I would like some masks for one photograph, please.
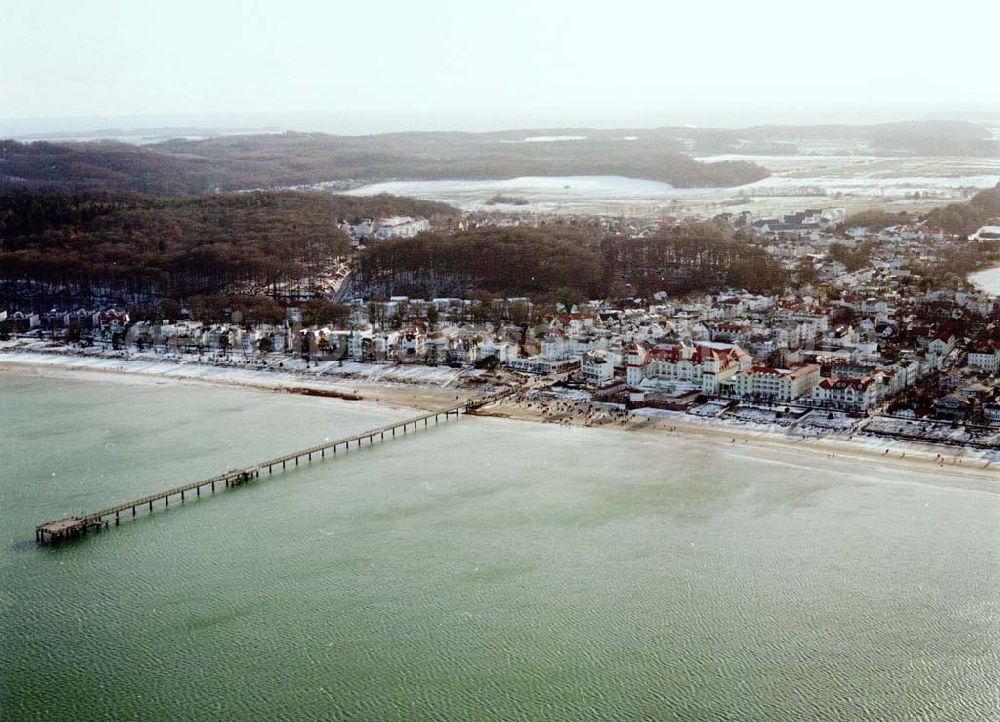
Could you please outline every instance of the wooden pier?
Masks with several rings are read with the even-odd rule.
[[[154,511],[154,506],[162,502],[163,507],[169,507],[171,499],[184,503],[192,493],[198,499],[204,492],[214,494],[218,490],[241,486],[259,477],[263,471],[270,474],[287,469],[289,465],[298,466],[300,461],[311,462],[316,458],[322,459],[350,449],[352,444],[359,448],[366,441],[372,446],[377,437],[380,441],[423,428],[445,421],[499,400],[513,392],[508,390],[477,398],[443,410],[431,412],[277,457],[242,469],[232,469],[213,477],[189,483],[112,506],[87,514],[42,523],[36,526],[36,542],[41,543],[56,543],[78,538],[89,532],[109,527],[112,520],[117,527],[124,518],[136,517],[138,510]]]

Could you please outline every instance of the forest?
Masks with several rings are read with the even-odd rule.
[[[412,239],[394,239],[375,243],[362,253],[358,261],[357,284],[372,295],[409,295],[427,298],[445,296],[471,295],[480,292],[556,300],[572,293],[586,298],[603,297],[606,291],[606,279],[597,248],[597,238],[584,230],[556,224],[540,228],[478,229],[447,235],[427,232]]]
[[[472,294],[480,292],[510,296],[525,295],[541,301],[561,301],[565,298],[598,298],[628,295],[649,296],[662,289],[674,295],[725,287],[738,287],[761,292],[783,288],[788,279],[783,267],[763,250],[739,239],[727,237],[713,225],[695,224],[650,238],[601,238],[579,229],[556,225],[531,228],[474,230],[450,236],[424,234],[410,241],[397,240],[375,244],[360,255],[358,281],[372,295],[411,295],[425,297]]]
[[[296,192],[260,192],[176,198],[105,192],[14,191],[0,194],[0,281],[41,284],[80,299],[114,293],[156,303],[198,300],[213,308],[250,303],[250,295],[275,295],[279,285],[316,275],[329,268],[334,258],[350,253],[349,240],[337,228],[337,220],[394,215],[411,215],[438,218],[440,228],[459,212],[447,205],[389,196],[355,197]],[[598,229],[554,222],[536,228],[478,229],[455,233],[427,232],[414,238],[374,241],[358,256],[354,290],[370,296],[407,295],[425,297],[485,294],[525,295],[544,302],[668,291],[677,294],[726,285],[764,291],[784,283],[782,270],[767,254],[746,242],[725,237],[715,226],[697,225],[649,239],[603,239]],[[273,317],[274,307],[252,307],[245,316]]]
[[[743,240],[730,237],[711,224],[690,224],[646,238],[608,238],[601,244],[604,266],[609,278],[629,285],[635,295],[646,296],[661,290],[676,295],[725,287],[742,288],[752,292],[770,292],[782,289],[788,282],[787,274],[780,263],[762,249]]]
[[[427,215],[458,213],[447,205],[386,196],[359,198],[316,193],[262,192],[165,199],[132,194],[39,192],[16,191],[0,194],[0,280],[28,280],[65,287],[85,297],[93,287],[129,294],[181,299],[194,295],[216,294],[250,286],[265,287],[312,274],[327,268],[331,259],[349,252],[349,239],[337,229],[337,219],[404,214]]]

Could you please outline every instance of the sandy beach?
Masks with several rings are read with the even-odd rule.
[[[707,441],[726,447],[752,447],[758,451],[769,447],[786,451],[793,450],[821,459],[863,461],[870,464],[909,468],[925,472],[934,468],[935,473],[955,479],[975,479],[995,482],[1000,480],[1000,455],[994,452],[862,435],[828,434],[820,437],[791,435],[753,424],[735,424],[712,419],[697,418],[685,413],[642,410],[627,412],[610,409],[586,410],[584,405],[577,406],[570,402],[546,404],[508,399],[481,409],[478,414],[531,422],[591,427],[602,427],[644,434],[668,434],[683,438]]]
[[[974,449],[898,440],[859,434],[828,433],[818,436],[791,435],[762,425],[734,423],[677,412],[642,410],[632,412],[571,397],[556,402],[514,397],[478,410],[477,415],[540,423],[607,429],[642,434],[669,435],[728,448],[797,451],[818,460],[850,460],[934,472],[954,480],[1000,481],[1000,454]],[[472,388],[393,383],[350,382],[309,376],[300,372],[260,370],[192,362],[83,356],[16,350],[0,352],[0,373],[34,374],[39,376],[114,381],[122,383],[207,383],[276,393],[301,393],[307,388],[335,396],[402,409],[435,410],[478,395],[482,391]]]
[[[307,389],[328,393],[346,399],[408,409],[431,410],[449,406],[477,395],[477,390],[450,386],[436,386],[385,382],[373,383],[361,380],[354,382],[348,379],[318,377],[314,374],[244,368],[203,363],[136,358],[114,358],[9,350],[0,354],[0,373],[7,371],[45,376],[86,378],[107,380],[111,378],[125,383],[164,380],[187,383],[207,383],[259,390],[263,392],[295,393]]]

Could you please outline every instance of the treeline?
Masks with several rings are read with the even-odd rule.
[[[606,290],[606,280],[595,237],[584,230],[558,225],[543,228],[477,229],[450,235],[423,233],[412,239],[394,239],[375,243],[360,255],[355,283],[371,295],[408,295],[426,298],[455,295],[470,295],[480,292],[558,299],[567,295],[567,290],[588,298],[603,297]]]
[[[657,134],[628,143],[604,133],[583,132],[580,140],[560,142],[519,142],[514,138],[531,133],[403,133],[367,136],[336,136],[319,133],[292,133],[256,136],[230,136],[196,141],[176,140],[152,147],[184,157],[203,157],[226,175],[219,182],[229,188],[313,183],[326,180],[453,179],[503,179],[521,176],[617,175],[663,181],[679,187],[723,187],[754,182],[770,175],[764,168],[748,162],[701,163],[681,152],[677,140]]]
[[[302,194],[318,199],[328,207],[338,221],[342,220],[353,223],[369,218],[376,219],[397,216],[421,217],[445,223],[462,215],[458,208],[445,203],[387,194],[381,194],[370,196],[323,195],[313,192]]]
[[[713,226],[705,224],[692,224],[647,238],[608,238],[602,244],[604,264],[608,277],[629,285],[636,295],[647,296],[662,289],[673,296],[725,287],[743,288],[753,292],[767,292],[782,289],[789,279],[782,265],[762,249],[738,239],[728,237]]]
[[[625,295],[649,296],[661,290],[676,296],[726,287],[740,287],[755,291],[771,291],[782,288],[788,280],[783,267],[763,250],[741,240],[725,237],[716,227],[698,224],[650,238],[598,238],[590,233],[560,225],[532,228],[476,230],[450,236],[423,234],[413,239],[388,241],[374,245],[361,254],[356,281],[370,295],[408,295],[422,297],[474,295],[478,292],[510,296],[525,295],[541,301],[562,301],[566,298],[600,298]]]
[[[981,227],[1000,217],[1000,183],[996,188],[980,191],[965,204],[952,204],[930,211],[927,217],[928,221],[940,227],[947,233],[968,235],[973,233]]]
[[[849,215],[839,226],[839,230],[843,231],[857,227],[880,229],[896,225],[906,224],[910,222],[911,214],[905,211],[893,212],[880,209],[872,209]]]
[[[929,224],[939,227],[947,234],[958,235],[968,235],[974,233],[978,228],[1000,219],[1000,184],[995,188],[978,191],[968,202],[951,204],[933,209],[926,214],[925,219]],[[911,214],[905,211],[893,212],[880,209],[873,209],[849,215],[838,227],[842,231],[854,227],[864,227],[878,229],[910,222]]]
[[[447,206],[386,196],[359,198],[313,193],[253,193],[214,195],[197,198],[169,199],[126,195],[47,192],[11,192],[0,194],[0,281],[32,281],[74,290],[80,296],[86,296],[91,289],[114,290],[127,294],[176,298],[232,292],[244,288],[265,289],[323,271],[333,258],[350,252],[349,239],[337,229],[337,219],[402,214],[424,215],[455,210]]]

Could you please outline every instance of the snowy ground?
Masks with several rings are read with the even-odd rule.
[[[175,378],[203,380],[240,384],[258,385],[266,379],[268,385],[283,383],[287,385],[304,382],[318,382],[344,386],[352,383],[414,385],[442,388],[454,385],[463,374],[463,369],[414,365],[370,364],[330,361],[307,366],[302,359],[287,359],[270,363],[209,360],[200,362],[189,357],[149,353],[120,353],[116,355],[101,353],[68,353],[49,348],[44,344],[31,344],[27,348],[7,343],[0,345],[0,362],[5,362],[98,371],[124,371],[151,376],[169,376]],[[464,371],[465,375],[474,375],[469,371]]]
[[[718,402],[712,401],[689,409],[688,413],[699,417],[708,418],[714,418],[719,416],[726,408],[729,404],[726,402]]]
[[[661,182],[616,176],[564,176],[482,180],[395,181],[356,188],[348,193],[361,196],[388,193],[450,203],[468,211],[488,211],[518,215],[526,213],[592,213],[640,215],[667,213],[678,215],[703,214],[724,206],[728,211],[752,210],[758,217],[808,207],[846,207],[849,211],[897,203],[909,206],[923,202],[913,200],[913,194],[928,196],[927,204],[965,199],[967,190],[994,187],[1000,179],[1000,158],[881,157],[841,155],[755,156],[728,155],[698,158],[703,161],[744,160],[756,162],[772,172],[770,178],[730,189],[676,188]],[[527,199],[530,204],[518,206],[490,203],[498,194]]]
[[[929,460],[939,455],[956,455],[989,463],[1000,460],[1000,433],[991,439],[996,448],[986,449],[964,444],[963,437],[941,433],[939,437],[901,438],[897,436],[880,436],[876,433],[865,433],[855,428],[859,420],[834,411],[834,420],[827,419],[829,412],[816,410],[806,414],[796,424],[793,416],[780,419],[769,418],[766,409],[744,409],[743,413],[735,416],[731,412],[721,416],[710,416],[688,412],[643,408],[633,412],[636,419],[675,421],[680,424],[701,426],[722,432],[737,431],[742,435],[750,434],[765,437],[778,437],[797,442],[828,442],[871,452],[882,452],[888,448],[896,456],[917,455]],[[871,427],[871,423],[883,420],[878,418],[868,423],[871,431],[876,432],[884,427]],[[883,429],[890,432],[897,427],[890,424]],[[695,408],[703,411],[708,404]],[[945,447],[942,442],[956,445]]]
[[[797,420],[795,416],[787,414],[783,414],[780,410],[739,406],[724,413],[724,419],[741,423],[768,424],[780,427],[788,427],[794,424]]]
[[[973,443],[987,444],[1000,446],[1000,429],[969,429],[961,426],[953,427],[949,424],[935,423],[913,420],[878,417],[871,420],[864,428],[865,433],[875,433],[897,435],[904,438],[908,438],[962,445]]]
[[[860,420],[851,416],[837,412],[831,412],[815,410],[810,412],[799,421],[799,426],[805,428],[812,428],[845,433],[851,432]]]

